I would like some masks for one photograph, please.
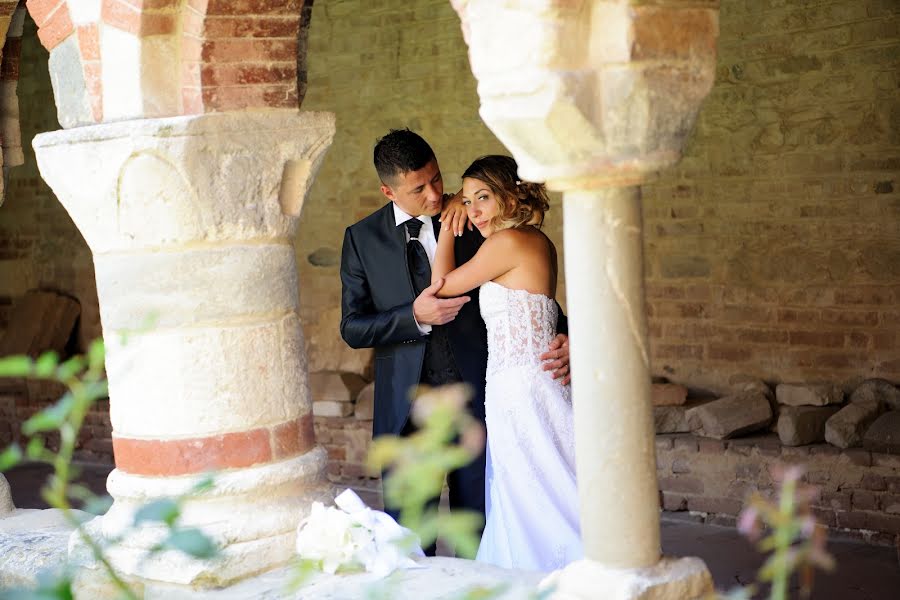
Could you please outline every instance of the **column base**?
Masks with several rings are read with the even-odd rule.
[[[185,493],[196,483],[199,477],[163,478],[138,477],[115,471],[109,477],[108,488],[115,501],[108,513],[84,525],[88,535],[100,541],[121,537],[121,541],[106,552],[118,574],[128,581],[143,580],[201,589],[224,586],[286,564],[294,556],[297,525],[309,512],[314,501],[330,502],[334,496],[334,489],[324,476],[327,455],[320,446],[305,454],[285,461],[213,475],[214,487],[184,503],[179,527],[198,527],[217,543],[220,554],[211,560],[199,560],[177,551],[150,552],[166,535],[166,528],[158,523],[133,528],[133,515],[140,507],[157,498],[173,498]],[[76,531],[70,539],[69,554],[72,562],[93,571],[98,568],[87,546]]]
[[[698,600],[706,597],[714,591],[712,578],[702,559],[692,557],[679,558],[663,558],[655,566],[638,569],[611,568],[587,559],[575,562],[547,576],[540,584],[541,589],[553,588],[549,600],[584,600],[600,598],[607,600]]]

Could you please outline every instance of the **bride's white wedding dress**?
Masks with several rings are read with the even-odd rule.
[[[485,399],[487,431],[486,504],[486,524],[476,560],[508,568],[548,571],[560,568],[583,555],[580,537],[575,471],[573,416],[570,389],[552,378],[549,371],[543,371],[539,358],[555,336],[558,311],[556,302],[543,295],[507,288],[492,281],[480,287],[480,310],[487,327],[489,353]]]

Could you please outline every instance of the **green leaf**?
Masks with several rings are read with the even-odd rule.
[[[32,362],[31,357],[20,355],[0,358],[0,377],[25,377],[30,375],[32,371]]]
[[[214,488],[215,480],[215,475],[212,473],[206,473],[190,490],[187,495],[192,496],[201,494]]]
[[[58,354],[54,351],[48,351],[40,356],[34,363],[34,374],[38,377],[47,378],[53,375],[58,363]]]
[[[19,463],[23,457],[22,451],[18,444],[14,443],[5,449],[0,455],[0,472],[8,470]]]
[[[113,500],[110,496],[98,496],[91,498],[83,505],[82,510],[97,516],[104,515],[109,509],[112,506]]]
[[[58,366],[56,373],[56,377],[58,380],[65,381],[71,379],[83,370],[85,366],[85,362],[83,356],[74,356]]]
[[[30,439],[26,447],[26,451],[25,452],[29,459],[34,460],[40,460],[44,457],[45,448],[44,439],[38,435]]]
[[[204,559],[211,558],[217,554],[218,550],[210,538],[198,529],[190,528],[173,531],[163,545],[168,548],[178,550],[195,558]]]
[[[36,433],[59,429],[65,421],[71,412],[75,400],[71,393],[67,392],[57,403],[38,413],[29,418],[22,426],[22,430],[24,434],[30,436]]]
[[[168,498],[163,498],[149,503],[141,507],[136,513],[134,519],[134,525],[136,526],[144,522],[164,522],[171,527],[180,515],[180,508],[177,502]]]
[[[461,595],[461,600],[492,600],[501,596],[509,590],[511,584],[505,583],[490,587],[481,587],[483,586],[474,587],[466,591],[462,597]]]
[[[89,367],[94,371],[103,367],[105,358],[105,346],[102,339],[96,339],[91,344],[87,354]]]
[[[309,579],[322,570],[321,564],[322,560],[316,560],[301,558],[291,567],[289,580],[286,586],[286,591],[291,594],[297,592]]]
[[[85,387],[85,394],[88,398],[90,403],[100,398],[104,398],[108,396],[108,383],[106,379],[88,383]]]

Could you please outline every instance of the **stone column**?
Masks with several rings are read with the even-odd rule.
[[[708,3],[675,2],[647,3],[642,0],[537,0],[521,4],[490,0],[451,0],[460,15],[481,102],[480,116],[517,159],[522,179],[546,182],[550,189],[563,192],[566,275],[576,431],[576,462],[585,558],[550,576],[558,599],[700,598],[712,590],[712,580],[703,562],[697,558],[661,559],[654,441],[643,285],[640,184],[678,160],[698,110],[714,79],[718,9]]]
[[[41,134],[33,141],[40,171],[75,222],[93,252],[107,360],[116,468],[107,480],[114,507],[91,525],[95,532],[112,536],[131,524],[134,509],[154,499],[184,494],[207,472],[216,473],[214,489],[187,503],[182,524],[201,527],[225,548],[218,562],[186,560],[183,554],[161,554],[145,562],[142,555],[159,539],[160,529],[148,528],[131,535],[111,557],[124,574],[179,584],[217,586],[286,562],[293,552],[295,529],[313,501],[331,491],[324,478],[325,452],[315,444],[303,335],[298,314],[298,284],[293,241],[303,200],[334,133],[333,114],[290,110],[262,110],[103,124]]]
[[[575,400],[577,415],[575,422],[578,483],[581,496],[581,527],[586,556],[604,564],[619,567],[644,567],[654,565],[660,557],[660,542],[653,419],[650,407],[650,385],[642,275],[641,208],[639,187],[628,187],[566,192],[564,202],[566,276]]]

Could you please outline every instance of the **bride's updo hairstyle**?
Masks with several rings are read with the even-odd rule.
[[[544,214],[549,208],[549,198],[544,184],[521,181],[517,173],[517,164],[512,157],[501,155],[487,155],[477,159],[467,168],[461,177],[478,179],[488,185],[494,195],[498,199],[499,209],[498,215],[493,219],[492,225],[495,230],[513,228],[528,224],[541,228],[544,218]]]

